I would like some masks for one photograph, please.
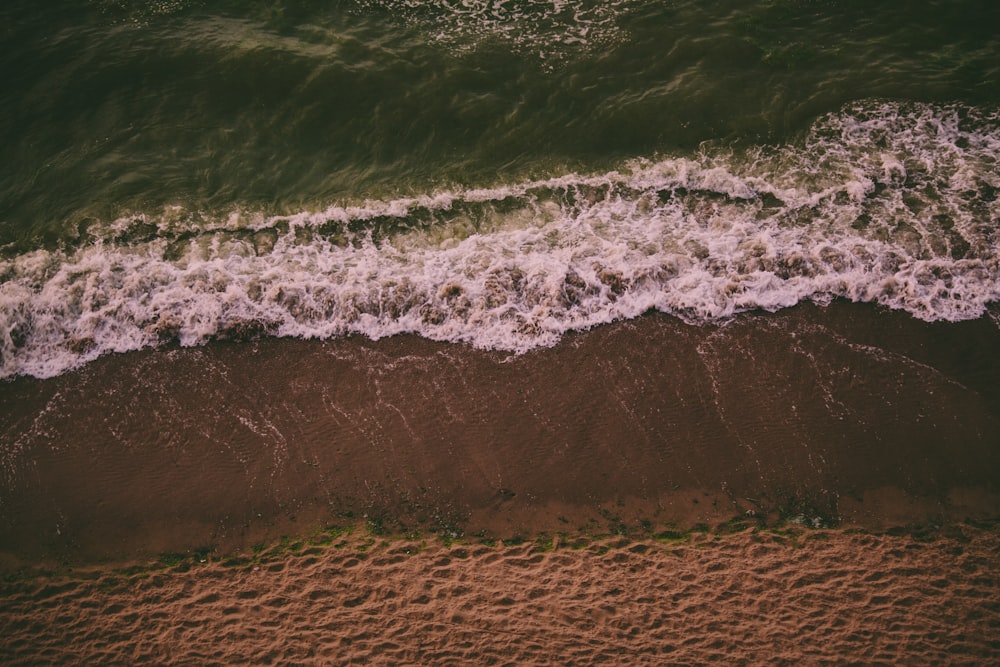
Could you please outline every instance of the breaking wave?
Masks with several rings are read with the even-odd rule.
[[[265,336],[328,338],[357,333],[376,338],[403,333],[518,353],[555,343],[563,333],[659,310],[696,323],[716,322],[752,309],[772,311],[807,300],[823,303],[839,298],[882,304],[930,321],[978,318],[1000,295],[1000,166],[1000,113],[972,108],[868,101],[820,118],[795,145],[742,149],[706,145],[695,154],[633,160],[606,174],[575,174],[482,188],[454,188],[412,197],[332,206],[322,211],[270,217],[240,211],[217,221],[181,208],[124,217],[92,230],[75,246],[0,258],[0,376],[53,376],[105,354],[172,342],[193,346],[214,339]]]

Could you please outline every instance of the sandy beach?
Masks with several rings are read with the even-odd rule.
[[[0,530],[3,572],[0,657],[9,664],[249,663],[536,664],[592,663],[701,664],[708,662],[983,664],[1000,659],[997,546],[1000,369],[995,354],[1000,333],[990,319],[938,326],[862,306],[837,304],[748,317],[720,327],[692,327],[670,317],[652,316],[575,336],[552,348],[513,358],[407,337],[329,342],[266,340],[111,356],[51,380],[19,378],[2,385],[4,458]]]

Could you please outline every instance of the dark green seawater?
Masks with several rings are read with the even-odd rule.
[[[1000,4],[985,0],[924,2],[839,0],[558,2],[377,0],[232,2],[96,0],[40,3],[12,0],[0,10],[0,375],[53,375],[102,354],[178,340],[184,344],[251,334],[327,337],[356,332],[377,336],[403,332],[515,351],[554,342],[562,332],[659,309],[696,321],[840,297],[903,308],[926,320],[980,317],[1000,294],[997,244],[1000,128]]]

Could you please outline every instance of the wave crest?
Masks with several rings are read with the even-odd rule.
[[[819,119],[800,145],[744,150],[706,147],[694,156],[634,160],[615,171],[596,175],[567,174],[548,179],[476,189],[463,189],[274,217],[239,214],[209,221],[177,210],[114,220],[83,245],[58,251],[39,250],[0,261],[0,376],[57,374],[107,352],[131,350],[172,340],[191,346],[216,338],[241,339],[264,335],[328,338],[357,332],[375,338],[404,332],[515,353],[555,343],[563,333],[659,310],[695,322],[715,322],[752,309],[774,310],[806,300],[826,302],[838,297],[903,309],[925,320],[975,319],[1000,298],[1000,207],[996,195],[1000,185],[1000,114],[956,106],[903,105],[871,101]]]

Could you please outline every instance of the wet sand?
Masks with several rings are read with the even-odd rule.
[[[266,340],[110,356],[50,381],[21,378],[0,385],[0,436],[3,442],[0,495],[0,550],[7,559],[53,557],[73,561],[144,558],[165,551],[210,548],[225,552],[331,523],[375,520],[394,530],[456,531],[502,538],[568,528],[605,532],[625,527],[713,523],[750,512],[773,520],[799,514],[818,525],[847,524],[879,529],[898,524],[992,517],[1000,507],[1000,331],[988,317],[975,322],[930,324],[867,306],[838,304],[743,317],[724,327],[693,327],[659,314],[569,337],[558,346],[514,358],[410,337],[332,341]]]
[[[555,347],[514,358],[409,337],[331,341],[259,340],[111,356],[52,380],[21,378],[0,385],[0,564],[4,573],[0,655],[6,662],[349,662],[677,662],[733,661],[986,662],[1000,659],[999,531],[992,522],[1000,513],[1000,331],[992,320],[931,325],[871,307],[839,303],[744,317],[722,327],[694,327],[658,314],[572,336]]]

